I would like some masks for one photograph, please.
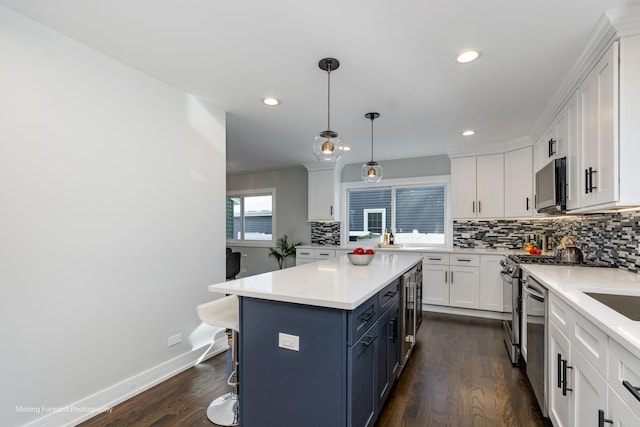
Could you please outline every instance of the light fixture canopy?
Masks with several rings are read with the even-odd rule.
[[[377,183],[381,181],[383,176],[383,172],[382,168],[378,163],[373,160],[373,121],[381,115],[376,112],[372,112],[365,114],[365,117],[371,121],[371,161],[364,164],[361,169],[361,177],[364,182],[369,183]]]
[[[339,68],[339,61],[334,58],[324,58],[318,64],[319,68],[327,72],[328,80],[327,115],[327,129],[321,132],[316,136],[312,146],[312,150],[317,159],[322,162],[334,162],[339,160],[344,151],[342,141],[339,135],[330,128],[330,80],[331,72]]]

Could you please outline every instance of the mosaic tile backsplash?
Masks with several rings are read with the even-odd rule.
[[[523,246],[525,234],[533,234],[545,232],[548,237],[550,248],[555,248],[563,236],[572,235],[576,237],[580,248],[587,259],[614,264],[621,268],[638,272],[640,268],[634,264],[640,256],[636,253],[640,242],[640,210],[631,212],[592,214],[577,216],[562,216],[531,220],[455,220],[453,226],[455,247],[475,248],[519,249]]]
[[[311,244],[326,245],[340,245],[340,222],[334,222],[328,223],[324,222],[310,222],[311,232]]]

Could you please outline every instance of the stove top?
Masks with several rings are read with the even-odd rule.
[[[509,255],[510,261],[516,264],[543,264],[548,265],[571,266],[603,267],[614,267],[611,265],[590,260],[586,260],[576,263],[571,263],[558,261],[553,255],[528,255],[522,254],[520,255]]]

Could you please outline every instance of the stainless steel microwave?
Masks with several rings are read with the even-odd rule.
[[[554,159],[537,172],[535,176],[535,186],[536,192],[535,203],[535,207],[538,212],[550,214],[560,214],[566,212],[566,189],[567,185],[566,168],[566,157]]]

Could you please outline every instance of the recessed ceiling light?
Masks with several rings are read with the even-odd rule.
[[[265,97],[262,101],[265,105],[270,106],[276,106],[280,104],[280,102],[278,99],[270,97],[266,98]]]
[[[462,135],[465,136],[470,136],[475,134],[475,131],[473,130],[466,130],[462,132]]]
[[[468,49],[459,53],[456,59],[458,63],[468,63],[473,61],[477,59],[481,56],[481,51],[474,49]]]
[[[344,151],[350,151],[351,149],[351,147],[349,146],[341,146],[338,148]]]

